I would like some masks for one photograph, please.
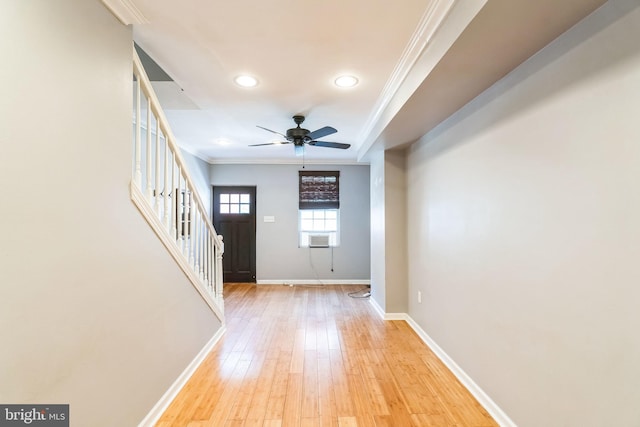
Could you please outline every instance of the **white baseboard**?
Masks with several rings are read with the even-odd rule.
[[[408,322],[409,316],[405,313],[385,313],[384,316],[384,320],[404,320]]]
[[[164,394],[137,427],[150,427],[155,425],[165,411],[197,369],[211,351],[215,345],[222,337],[226,329],[223,324],[218,330],[171,386]]]
[[[257,285],[287,285],[291,286],[298,285],[369,285],[371,280],[360,280],[342,279],[344,280],[334,279],[303,280],[291,279],[282,279],[280,280],[257,280]]]
[[[407,313],[385,313],[375,301],[371,299],[371,303],[384,320],[405,320],[423,341],[469,391],[501,427],[518,427],[507,415],[464,371]]]
[[[375,300],[373,297],[370,297],[369,300],[370,303],[381,318],[385,319],[385,315],[384,311],[380,306]]]
[[[385,320],[403,320],[408,321],[409,317],[406,313],[385,313],[378,303],[372,298],[370,298],[370,302],[373,307],[378,314]]]

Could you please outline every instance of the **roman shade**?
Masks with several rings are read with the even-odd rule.
[[[299,209],[339,209],[339,171],[299,171]]]

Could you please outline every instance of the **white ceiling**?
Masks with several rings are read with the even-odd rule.
[[[124,23],[133,23],[134,39],[175,81],[153,83],[178,142],[184,149],[210,162],[275,163],[301,162],[291,145],[247,146],[279,140],[277,136],[255,127],[259,125],[281,133],[294,126],[291,116],[301,114],[307,117],[303,127],[312,131],[324,126],[334,126],[339,132],[321,139],[352,144],[348,150],[306,146],[305,163],[348,163],[365,160],[372,150],[402,146],[418,138],[599,6],[604,0],[412,0],[392,1],[385,0],[275,0],[263,1],[181,0],[102,0]],[[333,85],[333,79],[344,73],[357,75],[361,83],[354,88],[340,89]],[[250,89],[238,87],[232,79],[243,72],[258,77],[259,85]]]

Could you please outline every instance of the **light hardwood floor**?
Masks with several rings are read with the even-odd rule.
[[[367,299],[354,299],[347,295],[361,288],[354,286],[287,286],[239,284],[225,284],[226,333],[160,419],[157,426],[262,426],[266,427],[311,426],[395,426],[456,426],[473,427],[498,426],[495,422],[404,321],[382,321]]]

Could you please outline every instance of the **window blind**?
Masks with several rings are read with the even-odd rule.
[[[339,171],[299,171],[299,209],[339,209]]]

